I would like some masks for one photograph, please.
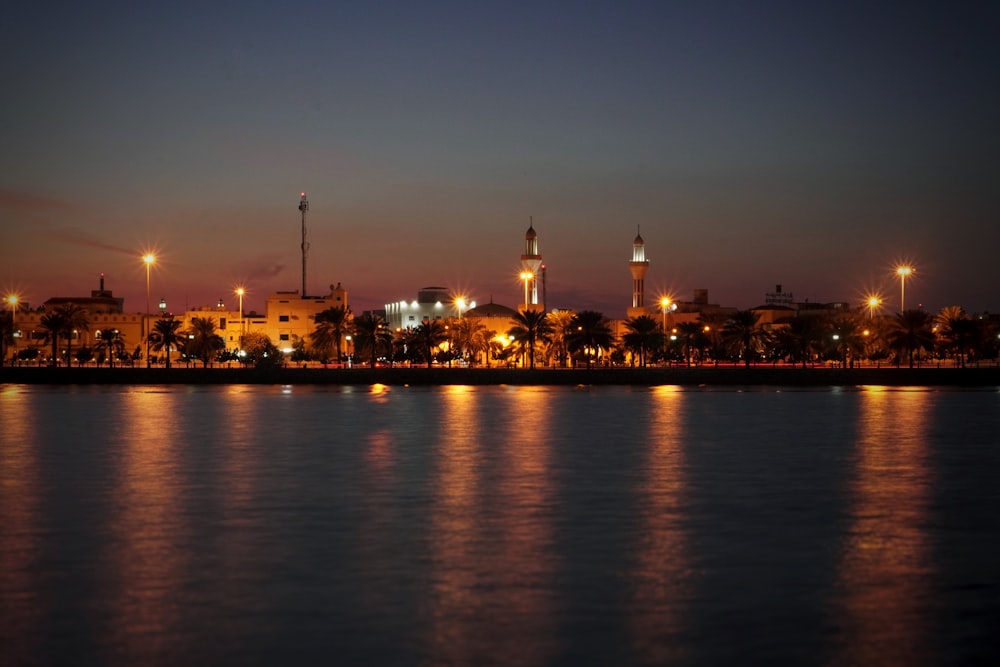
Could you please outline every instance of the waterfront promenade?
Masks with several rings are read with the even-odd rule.
[[[620,385],[646,386],[669,385],[694,386],[774,386],[797,387],[822,386],[923,386],[1000,387],[1000,368],[854,368],[808,368],[760,365],[749,368],[739,366],[711,367],[553,369],[443,368],[306,368],[290,367],[271,369],[241,368],[126,368],[4,367],[0,372],[0,384],[84,385],[89,384],[128,384],[143,385],[172,384],[213,385],[217,384],[362,385],[382,384],[392,386],[421,385]]]

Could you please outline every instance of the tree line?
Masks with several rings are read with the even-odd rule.
[[[731,314],[708,314],[664,328],[665,321],[645,314],[622,321],[622,335],[615,336],[611,320],[594,310],[546,312],[528,309],[513,315],[513,326],[502,332],[491,330],[477,317],[426,320],[416,327],[393,331],[381,316],[367,312],[355,318],[347,305],[318,312],[312,333],[294,342],[287,360],[294,363],[344,364],[346,337],[354,343],[348,362],[369,365],[434,365],[552,367],[606,365],[643,367],[653,364],[679,365],[785,363],[804,366],[832,362],[849,368],[861,362],[913,366],[923,360],[952,360],[956,367],[998,357],[998,326],[983,316],[972,317],[958,306],[945,307],[936,314],[914,309],[890,316],[871,317],[866,308],[794,316],[764,327],[759,312],[744,309]],[[239,351],[227,350],[213,317],[194,317],[185,330],[180,320],[165,316],[153,322],[148,341],[149,352],[163,355],[165,367],[171,367],[171,352],[187,363],[201,362],[203,366],[234,361],[255,366],[284,365],[287,356],[261,331],[244,335]],[[75,332],[90,331],[87,311],[76,304],[63,304],[42,316],[38,324],[52,355],[42,359],[42,348],[30,346],[18,352],[18,359],[53,364],[135,364],[144,354],[140,343],[131,351],[118,329],[97,329],[93,346],[72,347]],[[13,325],[9,313],[2,323],[4,343],[12,343]]]

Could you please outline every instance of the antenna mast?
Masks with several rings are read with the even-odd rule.
[[[306,292],[307,260],[308,251],[310,246],[306,239],[306,221],[309,205],[305,192],[301,192],[301,199],[298,208],[301,213],[301,233],[302,239],[301,243],[302,261],[302,286],[301,297],[306,298]]]

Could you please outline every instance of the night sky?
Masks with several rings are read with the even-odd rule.
[[[630,248],[638,226],[646,242],[648,300],[665,293],[689,300],[695,288],[708,288],[712,302],[744,308],[759,305],[778,282],[799,301],[859,301],[868,290],[879,290],[898,309],[899,285],[892,266],[906,260],[917,268],[906,288],[907,306],[961,305],[971,312],[1000,309],[1000,7],[998,2],[860,3],[838,2],[280,2],[41,2],[6,3],[0,23],[0,291],[16,290],[35,306],[52,296],[89,295],[101,272],[130,312],[145,305],[144,249],[156,249],[151,296],[176,311],[225,300],[235,309],[234,286],[247,285],[247,308],[262,309],[267,293],[301,287],[299,192],[310,196],[308,292],[318,294],[341,281],[355,312],[414,297],[421,286],[443,285],[476,300],[515,306],[524,297],[517,266],[531,216],[547,268],[547,305],[623,315],[631,303]]]

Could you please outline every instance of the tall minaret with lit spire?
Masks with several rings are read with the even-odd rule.
[[[637,226],[637,235],[634,240],[633,245],[633,257],[629,265],[633,281],[632,308],[629,309],[629,317],[633,317],[639,315],[648,314],[647,310],[644,305],[644,278],[649,266],[649,261],[645,259],[644,246],[644,241]]]
[[[524,305],[525,310],[538,307],[538,296],[537,283],[542,262],[542,258],[538,251],[537,234],[533,228],[533,219],[529,217],[529,228],[525,235],[525,253],[521,255],[521,279],[524,283],[525,296]]]

